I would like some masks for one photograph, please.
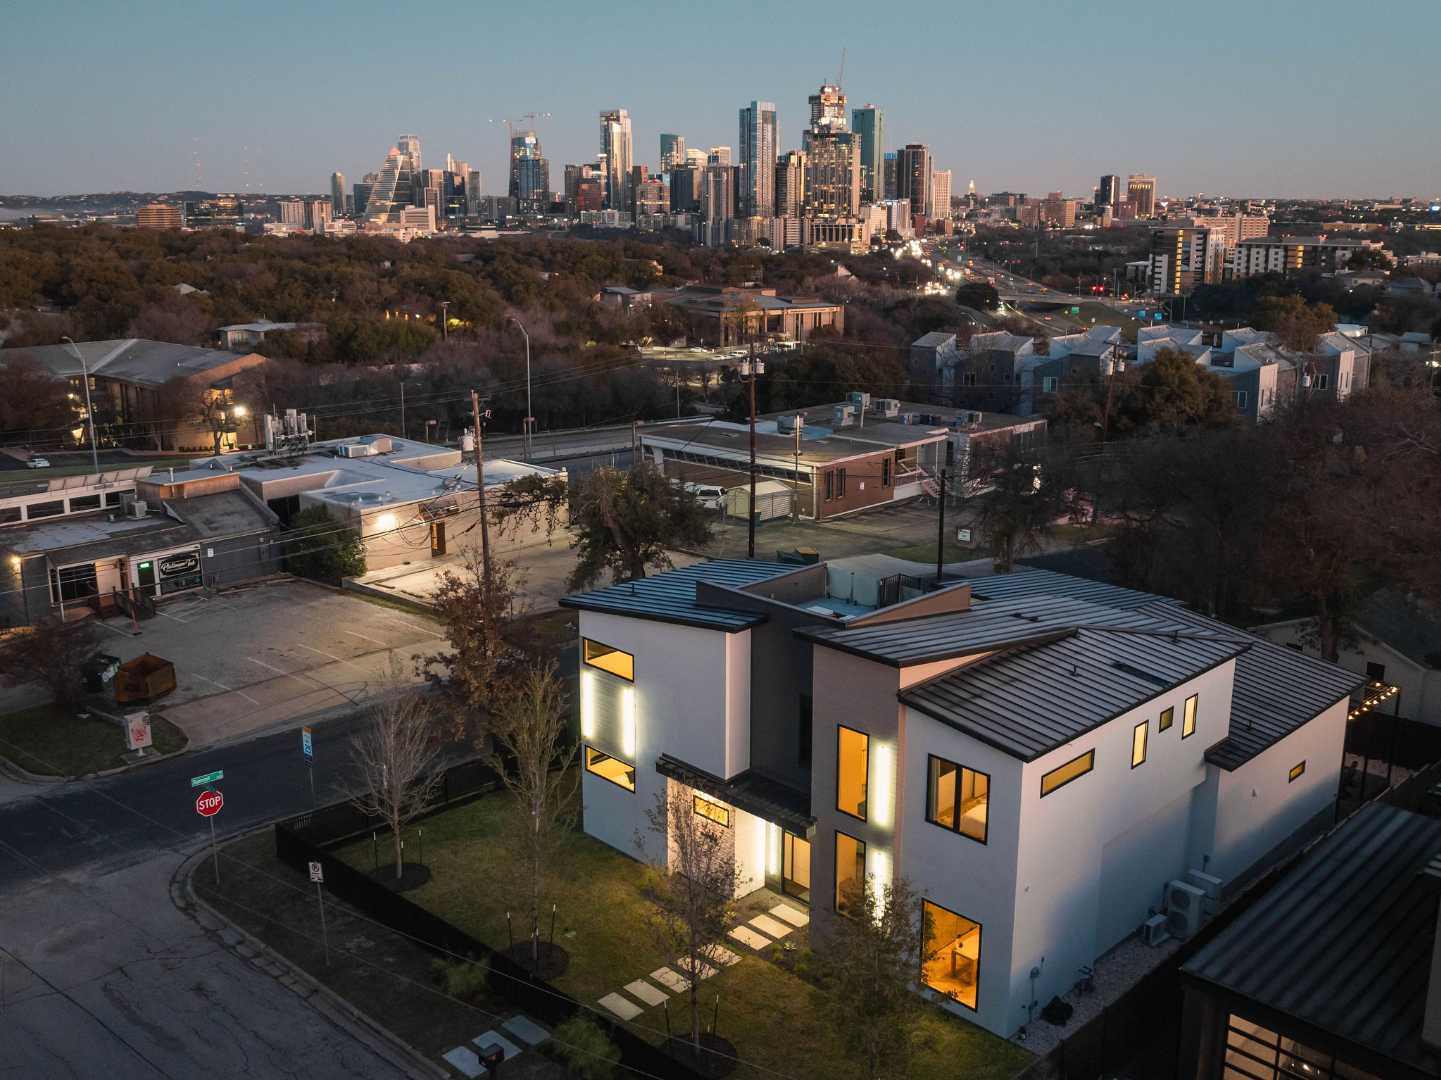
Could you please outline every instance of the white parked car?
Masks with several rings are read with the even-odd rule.
[[[46,458],[38,456],[32,456],[27,462],[27,466],[32,469],[49,468],[51,463]]]
[[[702,507],[706,509],[720,509],[725,505],[726,489],[716,485],[689,483],[684,485],[696,498]]]

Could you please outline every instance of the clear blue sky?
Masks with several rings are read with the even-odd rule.
[[[656,165],[658,132],[680,132],[692,147],[736,143],[737,109],[753,97],[777,102],[783,147],[797,146],[812,88],[835,75],[846,46],[845,88],[853,105],[872,101],[886,108],[887,145],[928,142],[960,192],[972,177],[980,190],[1088,193],[1100,172],[1153,172],[1164,192],[1305,195],[1441,194],[1437,0],[1265,0],[928,3],[827,2],[698,4],[533,2],[424,5],[255,1],[247,4],[43,0],[13,4],[0,22],[0,194],[174,189],[324,191],[336,167],[352,182],[379,165],[398,134],[420,134],[427,164],[441,164],[446,151],[482,169],[487,193],[504,189],[505,119],[533,110],[553,114],[538,125],[557,188],[566,163],[594,159],[599,110],[620,105],[631,110],[638,162]]]

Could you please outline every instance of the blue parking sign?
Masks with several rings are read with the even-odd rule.
[[[302,739],[302,748],[303,754],[307,762],[313,761],[313,738],[312,729],[308,726],[304,726],[301,731]]]

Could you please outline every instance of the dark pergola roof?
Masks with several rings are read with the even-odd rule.
[[[656,761],[657,772],[742,810],[782,827],[796,835],[804,836],[815,820],[809,812],[809,794],[748,770],[727,781],[709,772],[663,753]]]

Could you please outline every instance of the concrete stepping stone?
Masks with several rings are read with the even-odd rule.
[[[748,924],[753,928],[776,939],[782,938],[789,934],[793,928],[789,924],[781,922],[765,914],[755,916]]]
[[[772,940],[746,926],[738,926],[728,931],[728,936],[755,950],[762,950],[773,943]]]
[[[467,1078],[477,1078],[481,1076],[483,1071],[478,1056],[467,1047],[457,1047],[443,1054],[441,1057]]]
[[[716,974],[719,969],[703,961],[700,964],[699,980],[704,980]],[[682,959],[676,962],[677,969],[684,975],[689,977],[693,974],[690,969],[686,960]]]
[[[643,1010],[617,992],[612,992],[599,999],[598,1003],[623,1020],[630,1020],[641,1014]]]
[[[794,927],[800,928],[809,924],[809,914],[781,902],[769,910],[771,915],[788,923]]]
[[[520,1054],[522,1049],[495,1030],[490,1030],[472,1040],[473,1045],[482,1049],[490,1045],[500,1045],[504,1053],[504,1059],[508,1060]]]
[[[690,986],[690,980],[679,974],[668,967],[663,967],[649,974],[649,978],[655,982],[678,994],[687,991]]]
[[[502,1027],[507,1031],[529,1045],[536,1046],[550,1039],[550,1034],[548,1030],[525,1015],[516,1015],[503,1022]]]
[[[632,996],[650,1006],[660,1005],[667,999],[669,995],[642,979],[638,979],[626,985],[623,989]]]
[[[741,959],[739,955],[721,945],[715,944],[710,950],[708,959],[719,966],[730,966],[736,963]]]

